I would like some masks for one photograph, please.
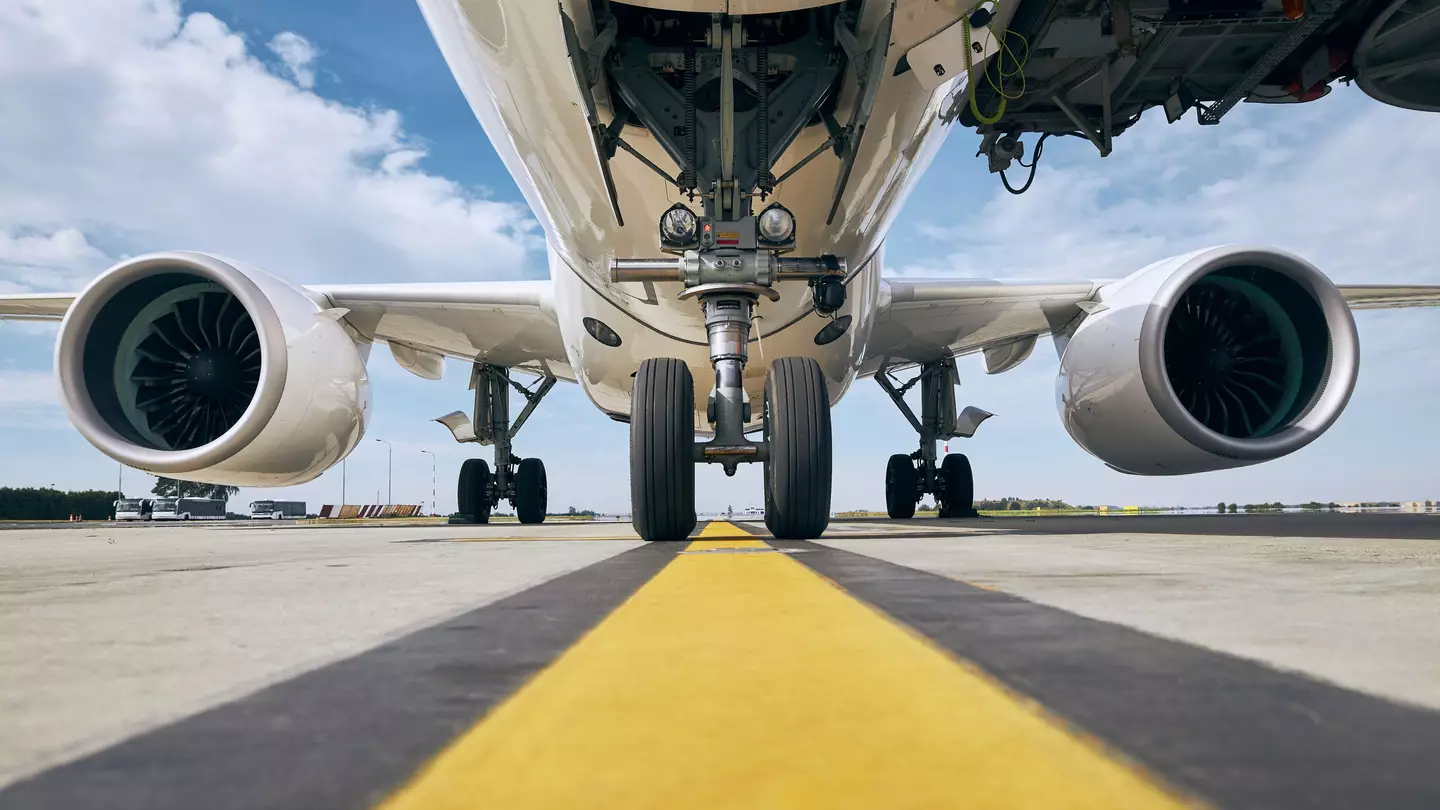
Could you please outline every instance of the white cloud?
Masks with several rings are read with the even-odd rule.
[[[0,374],[0,429],[14,429],[27,431],[69,429],[69,424],[60,407],[55,379],[50,371],[26,370],[2,370]]]
[[[301,36],[282,33],[269,43],[291,75],[275,75],[248,49],[245,40],[208,13],[183,14],[176,0],[25,0],[0,5],[0,240],[0,251],[54,254],[47,261],[0,258],[0,280],[13,289],[51,288],[83,282],[109,259],[156,249],[201,249],[238,257],[301,282],[511,278],[521,273],[527,250],[538,245],[538,229],[523,204],[494,201],[424,169],[422,148],[406,134],[393,110],[344,106],[309,91],[316,50]]]
[[[944,205],[922,196],[911,202],[901,226],[911,255],[897,273],[934,276],[1116,278],[1165,256],[1226,242],[1261,243],[1293,251],[1313,262],[1338,283],[1440,283],[1440,233],[1431,223],[1440,207],[1440,116],[1391,108],[1343,87],[1316,104],[1265,107],[1241,104],[1217,127],[1199,127],[1192,118],[1170,126],[1156,113],[1116,140],[1114,154],[1102,160],[1088,143],[1076,138],[1050,139],[1033,187],[1018,198],[1002,191],[997,178],[973,192],[971,206]],[[1062,428],[1054,407],[1055,353],[1047,341],[1021,369],[998,377],[983,375],[977,358],[962,360],[962,400],[998,413],[972,441],[951,444],[975,461],[978,494],[1056,497],[1082,503],[1200,504],[1222,500],[1354,500],[1434,498],[1429,460],[1440,448],[1428,417],[1440,399],[1440,365],[1433,347],[1440,309],[1358,313],[1362,353],[1360,381],[1345,413],[1325,436],[1292,456],[1246,469],[1184,477],[1134,477],[1112,472],[1078,448]],[[849,499],[877,506],[885,453],[913,449],[908,428],[894,411],[873,418],[887,404],[866,385],[835,416],[854,436],[865,430],[880,447],[856,446],[843,468],[859,468],[836,486]],[[949,159],[971,160],[973,137],[957,132]]]
[[[85,235],[75,228],[64,228],[48,233],[9,233],[0,228],[0,293],[42,291],[75,287],[106,265],[109,259],[102,251],[90,244]]]
[[[996,187],[957,225],[921,221],[917,228],[929,240],[933,256],[902,269],[903,273],[977,276],[1116,277],[1160,258],[1204,246],[1230,242],[1262,243],[1291,250],[1311,260],[1338,282],[1391,282],[1440,281],[1440,268],[1434,261],[1440,242],[1429,222],[1440,207],[1440,185],[1434,182],[1434,167],[1440,164],[1440,117],[1385,106],[1341,87],[1319,103],[1278,107],[1240,106],[1217,127],[1199,127],[1191,117],[1172,126],[1152,111],[1137,127],[1115,139],[1115,153],[1103,160],[1080,138],[1050,139],[1032,189],[1017,198]]]
[[[47,371],[2,371],[0,375],[0,407],[17,406],[58,406],[58,396],[53,375]]]
[[[318,55],[317,49],[306,38],[293,32],[281,32],[271,39],[267,46],[281,60],[287,72],[297,85],[305,89],[313,89],[315,81],[313,63]]]

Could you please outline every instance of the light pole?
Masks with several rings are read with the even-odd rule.
[[[436,481],[437,459],[435,454],[431,451],[425,450],[421,450],[422,453],[431,455],[432,459],[432,514],[438,513],[438,507],[436,501]]]
[[[346,463],[348,460],[348,456],[342,460],[342,496],[340,505],[342,509],[345,504],[346,496]]]
[[[388,452],[387,483],[387,504],[393,503],[393,446],[389,441],[377,438],[375,441],[387,444]]]

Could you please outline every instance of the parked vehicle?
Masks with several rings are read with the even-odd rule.
[[[141,520],[151,520],[154,501],[150,499],[121,499],[114,502],[114,513],[116,521]]]
[[[154,501],[151,517],[154,520],[226,520],[226,501],[215,499],[189,498],[162,498]]]
[[[252,519],[284,519],[305,518],[307,515],[305,502],[262,500],[250,503],[251,515]]]

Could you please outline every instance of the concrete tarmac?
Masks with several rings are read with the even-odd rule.
[[[1440,806],[1440,780],[1427,764],[1440,740],[1440,519],[1430,516],[1271,515],[836,522],[818,544],[770,540],[761,522],[713,523],[695,544],[642,545],[627,524],[364,527],[142,526],[0,531],[0,787],[0,807],[167,806],[476,806],[474,776],[517,750],[531,752],[483,785],[511,784],[503,806],[564,806],[543,774],[564,770],[582,789],[634,806],[798,806],[821,801],[838,758],[870,752],[828,806],[862,806],[868,789],[900,808],[908,795],[955,798],[985,781],[999,806],[1355,806]],[[660,784],[611,757],[637,744],[653,771],[673,748],[677,775],[693,760],[710,764],[688,781]],[[776,792],[705,794],[702,783],[726,776]],[[786,766],[761,780],[744,751]],[[1058,782],[1041,791],[1033,772],[1054,768]],[[968,756],[977,770],[960,779],[953,763]],[[718,725],[694,741],[687,736],[707,718]],[[190,792],[218,782],[227,799]],[[255,780],[279,767],[290,781]]]

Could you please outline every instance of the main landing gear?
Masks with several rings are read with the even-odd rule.
[[[458,511],[451,523],[488,523],[492,510],[503,499],[511,502],[521,523],[536,524],[543,522],[546,515],[548,490],[544,463],[538,458],[519,458],[513,454],[511,442],[530,415],[556,382],[555,377],[545,374],[533,388],[526,388],[510,378],[508,368],[476,362],[473,367],[471,385],[475,392],[473,423],[461,410],[435,420],[445,425],[459,442],[494,446],[494,471],[484,459],[468,459],[462,465],[458,482]],[[509,415],[509,395],[511,387],[526,399],[526,404],[512,424]]]
[[[886,368],[876,375],[876,380],[901,410],[920,436],[920,449],[914,453],[892,455],[887,462],[885,485],[887,513],[891,519],[908,519],[914,516],[917,502],[927,493],[935,496],[940,518],[978,517],[973,505],[973,475],[968,458],[962,454],[949,454],[937,465],[936,441],[973,436],[980,423],[994,414],[969,405],[957,415],[955,389],[959,382],[954,358],[921,364],[919,376],[898,386]],[[903,396],[918,383],[920,387],[921,414],[918,419]]]

